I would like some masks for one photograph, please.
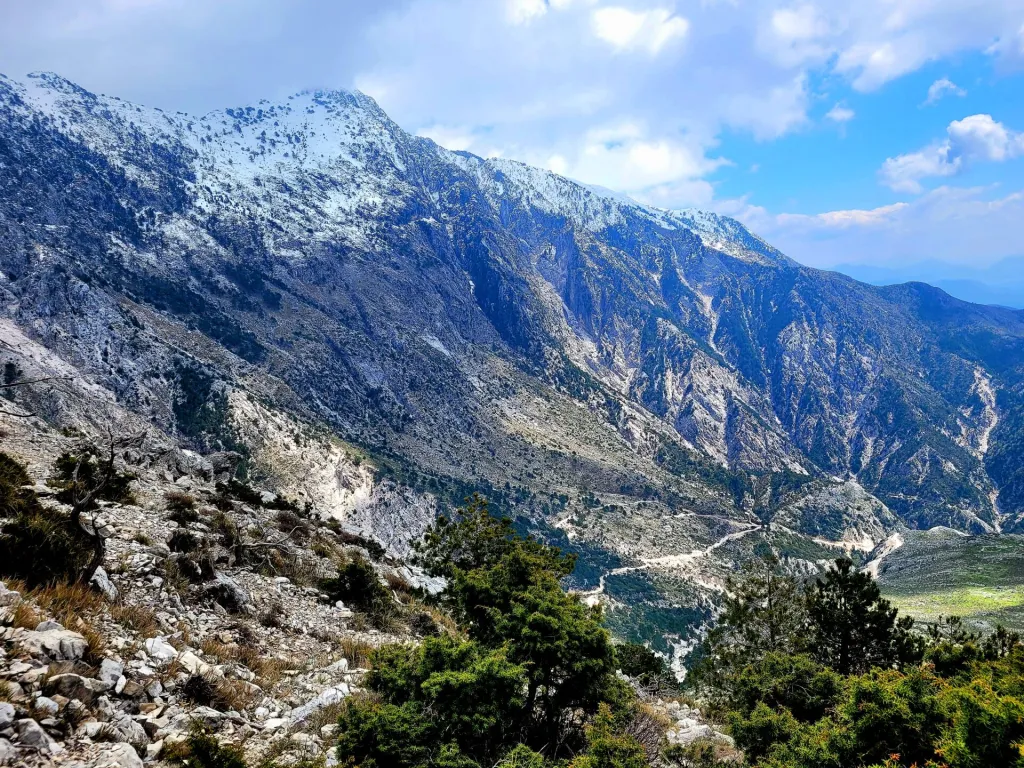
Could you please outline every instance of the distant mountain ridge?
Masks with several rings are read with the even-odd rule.
[[[927,261],[898,267],[885,267],[863,264],[838,264],[833,270],[874,285],[890,285],[914,281],[923,282],[940,288],[956,298],[974,303],[1002,306],[1019,309],[1024,308],[1024,256],[1006,258],[984,267],[976,267],[972,265]]]
[[[765,544],[808,566],[838,551],[868,552],[896,528],[944,525],[967,531],[1020,531],[1024,521],[1024,312],[968,304],[924,284],[872,287],[844,276],[799,266],[734,220],[701,211],[659,211],[510,160],[486,160],[407,134],[365,94],[318,91],[193,118],[96,96],[52,74],[0,80],[0,281],[3,317],[124,407],[199,450],[230,448],[251,453],[253,470],[272,474],[327,513],[346,515],[391,482],[387,503],[374,508],[379,529],[414,535],[430,510],[478,489],[535,529],[585,554],[581,585],[656,605],[636,580],[642,576],[661,590],[712,592],[732,563]]]

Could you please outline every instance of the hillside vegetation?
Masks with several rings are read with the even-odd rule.
[[[1024,629],[1024,537],[1008,534],[970,537],[945,528],[926,531],[909,531],[901,534],[904,542],[900,548],[883,559],[878,571],[879,585],[886,597],[903,612],[925,622],[936,622],[940,616],[958,615],[972,628],[990,632],[999,624],[1017,630]]]

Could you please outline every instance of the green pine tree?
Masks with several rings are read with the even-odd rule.
[[[909,617],[898,618],[896,609],[882,597],[878,586],[869,574],[856,571],[850,559],[841,558],[807,589],[806,598],[809,649],[814,658],[843,675],[866,672],[873,667],[889,668],[918,660],[921,655],[921,640],[910,632],[914,621]]]

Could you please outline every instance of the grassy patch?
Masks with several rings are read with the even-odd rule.
[[[1024,608],[1024,585],[1003,588],[993,587],[965,587],[951,590],[910,595],[890,595],[889,599],[903,613],[907,613],[923,621],[935,621],[940,616],[983,617],[1006,611],[1012,613],[1013,608]]]
[[[934,529],[930,531],[911,531],[906,533],[904,546],[884,560],[879,572],[879,584],[885,596],[904,612],[922,621],[933,621],[939,616],[961,615],[971,625],[986,628],[999,623],[1014,629],[1024,629],[1024,537],[1013,535],[997,535],[966,537],[947,530]]]
[[[815,562],[824,560],[831,561],[845,555],[843,550],[822,545],[806,537],[783,533],[778,533],[771,536],[770,542],[777,550],[780,557],[784,559],[789,558],[796,558]]]

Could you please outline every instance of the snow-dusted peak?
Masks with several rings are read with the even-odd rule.
[[[713,248],[739,259],[767,263],[790,263],[789,259],[776,249],[751,232],[743,225],[735,219],[699,209],[691,208],[666,212],[672,220],[689,229],[699,236],[706,247]]]
[[[550,214],[563,217],[577,225],[594,231],[598,231],[623,221],[622,204],[613,198],[600,195],[586,186],[560,175],[513,160],[502,158],[493,158],[485,160],[470,161],[482,184],[496,201],[502,198],[513,200]]]
[[[409,161],[447,164],[471,175],[497,210],[509,204],[563,219],[595,234],[640,218],[668,230],[683,228],[694,231],[706,246],[745,261],[776,263],[785,258],[733,219],[698,210],[670,211],[644,205],[620,193],[505,158],[483,159],[468,153],[448,151],[429,141],[414,138],[397,126],[370,96],[354,90],[306,90],[275,103],[266,100],[196,116],[138,105],[114,97],[98,96],[53,73],[33,73],[22,80],[0,79],[0,99],[19,112],[48,118],[49,125],[106,157],[140,185],[155,188],[161,183],[156,163],[148,163],[138,147],[160,145],[179,155],[193,177],[189,181],[198,208],[208,213],[236,211],[245,216],[261,214],[286,225],[290,218],[297,233],[309,231],[302,219],[311,215],[325,235],[368,245],[368,234],[379,217],[402,206],[416,176],[406,173]],[[304,207],[282,206],[281,193],[292,196],[297,188],[304,190]]]
[[[503,201],[514,201],[571,221],[577,226],[596,232],[621,224],[630,216],[646,219],[666,229],[683,228],[692,231],[700,237],[704,245],[743,261],[765,263],[787,262],[786,257],[750,232],[735,219],[696,209],[674,211],[642,204],[624,194],[599,186],[579,182],[549,171],[504,158],[483,159],[465,152],[449,153],[451,160],[476,175],[478,182],[490,194],[492,202],[497,208]]]

